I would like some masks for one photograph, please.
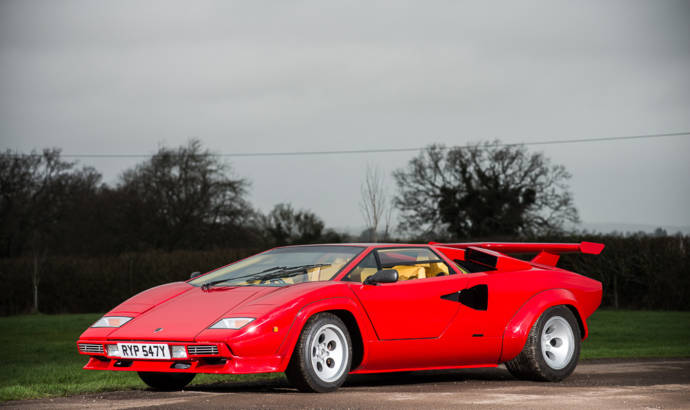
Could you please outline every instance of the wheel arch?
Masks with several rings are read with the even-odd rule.
[[[582,318],[582,316],[578,309],[574,306],[570,304],[563,305],[568,308],[573,314],[576,319],[580,333],[581,339],[583,340],[587,337],[588,333],[588,329],[587,328],[586,323]]]
[[[522,350],[527,340],[530,330],[542,314],[549,308],[562,305],[569,309],[575,317],[579,328],[582,341],[588,336],[588,331],[586,323],[583,319],[577,300],[572,292],[566,289],[550,289],[541,292],[531,297],[516,313],[507,324],[503,334],[502,349],[498,362],[506,362],[516,357]]]
[[[363,319],[359,305],[351,299],[344,297],[337,297],[317,301],[305,306],[298,312],[287,336],[280,349],[283,359],[281,365],[281,371],[285,370],[291,358],[294,353],[294,349],[301,333],[308,320],[315,315],[322,313],[330,313],[335,315],[343,321],[349,333],[352,344],[353,356],[352,360],[351,371],[357,368],[364,361],[366,354],[365,347],[365,343],[368,333],[373,331],[365,327],[367,322]]]
[[[364,355],[364,345],[360,329],[356,319],[350,311],[342,309],[340,310],[330,310],[318,313],[323,313],[325,312],[334,314],[340,318],[345,324],[348,330],[352,344],[352,349],[353,355],[352,359],[351,370],[355,369],[362,363]]]

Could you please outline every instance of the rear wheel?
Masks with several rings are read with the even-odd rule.
[[[347,328],[340,318],[330,313],[321,313],[309,319],[302,332],[296,346],[286,372],[289,381],[302,392],[328,392],[336,390],[343,384],[350,370],[352,358],[352,344]]]
[[[194,373],[172,373],[150,372],[138,372],[139,377],[149,386],[157,390],[180,390],[183,388],[193,380],[196,374]]]
[[[526,343],[523,349],[517,357],[505,363],[511,374],[518,378],[531,380],[550,381],[559,381],[570,375],[574,370],[579,359],[581,338],[578,324],[574,315],[571,310],[564,306],[557,306],[546,310],[531,329]]]

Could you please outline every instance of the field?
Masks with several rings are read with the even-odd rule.
[[[582,345],[581,359],[606,358],[644,358],[667,357],[690,357],[690,312],[664,311],[630,311],[598,310],[588,321],[589,337]]]
[[[75,315],[39,315],[6,317],[0,318],[0,344],[6,348],[0,360],[0,401],[70,395],[89,392],[146,388],[134,373],[86,371],[81,369],[87,359],[77,353],[75,341],[80,333],[98,318],[100,314],[79,314]],[[690,357],[690,312],[632,311],[600,310],[589,320],[590,338],[583,344],[582,359],[603,358],[658,357]],[[231,380],[250,380],[283,377],[280,373],[263,375],[233,376],[199,375],[192,384],[208,384]]]

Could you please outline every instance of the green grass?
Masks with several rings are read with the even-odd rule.
[[[598,310],[588,319],[589,337],[584,342],[582,346],[581,358],[587,359],[602,358],[647,358],[670,357],[690,357],[690,312],[662,311],[650,311]]]
[[[4,317],[0,318],[0,345],[5,349],[0,355],[0,401],[73,395],[90,392],[137,389],[147,388],[134,372],[87,371],[82,369],[88,359],[77,352],[76,341],[79,335],[91,324],[101,316],[100,314],[72,314],[68,315],[35,315]],[[223,381],[264,379],[281,376],[275,374],[249,375],[203,375],[197,375],[192,384],[209,384]]]
[[[0,401],[70,395],[91,392],[136,389],[146,388],[134,372],[85,371],[81,369],[86,362],[85,357],[77,353],[75,343],[80,333],[98,318],[100,314],[80,314],[76,315],[40,315],[5,317],[0,318],[0,345],[5,349],[0,356]],[[590,337],[583,343],[582,358],[675,357],[690,356],[690,312],[626,311],[611,311],[603,310],[595,313],[589,320]],[[198,375],[192,384],[209,384],[234,380],[245,381],[283,376],[262,374],[242,376],[222,375]]]

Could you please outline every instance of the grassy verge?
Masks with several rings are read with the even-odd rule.
[[[39,315],[4,317],[0,318],[0,343],[5,349],[0,358],[0,401],[72,395],[89,392],[137,389],[146,388],[134,372],[87,371],[82,369],[87,360],[85,356],[78,354],[76,348],[76,341],[81,332],[101,316],[100,314],[71,314],[69,315]],[[197,375],[192,384],[207,384],[221,381],[238,380],[251,380],[259,378],[283,377],[277,374],[249,375],[203,375]]]
[[[581,358],[587,359],[600,358],[629,358],[684,357],[690,356],[690,312],[660,311],[629,311],[599,310],[588,319],[589,336],[582,346]]]
[[[43,315],[4,317],[0,319],[0,343],[5,349],[0,358],[0,401],[70,395],[89,392],[135,389],[140,389],[145,387],[134,372],[114,372],[86,371],[81,369],[87,359],[77,353],[75,342],[81,332],[98,318],[99,314],[82,314],[78,315]],[[582,358],[677,357],[690,355],[690,312],[626,311],[609,311],[603,310],[595,313],[589,321],[590,337],[583,345]],[[198,375],[192,384],[208,384],[217,382],[235,380],[240,381],[283,376],[266,374],[241,376]]]

